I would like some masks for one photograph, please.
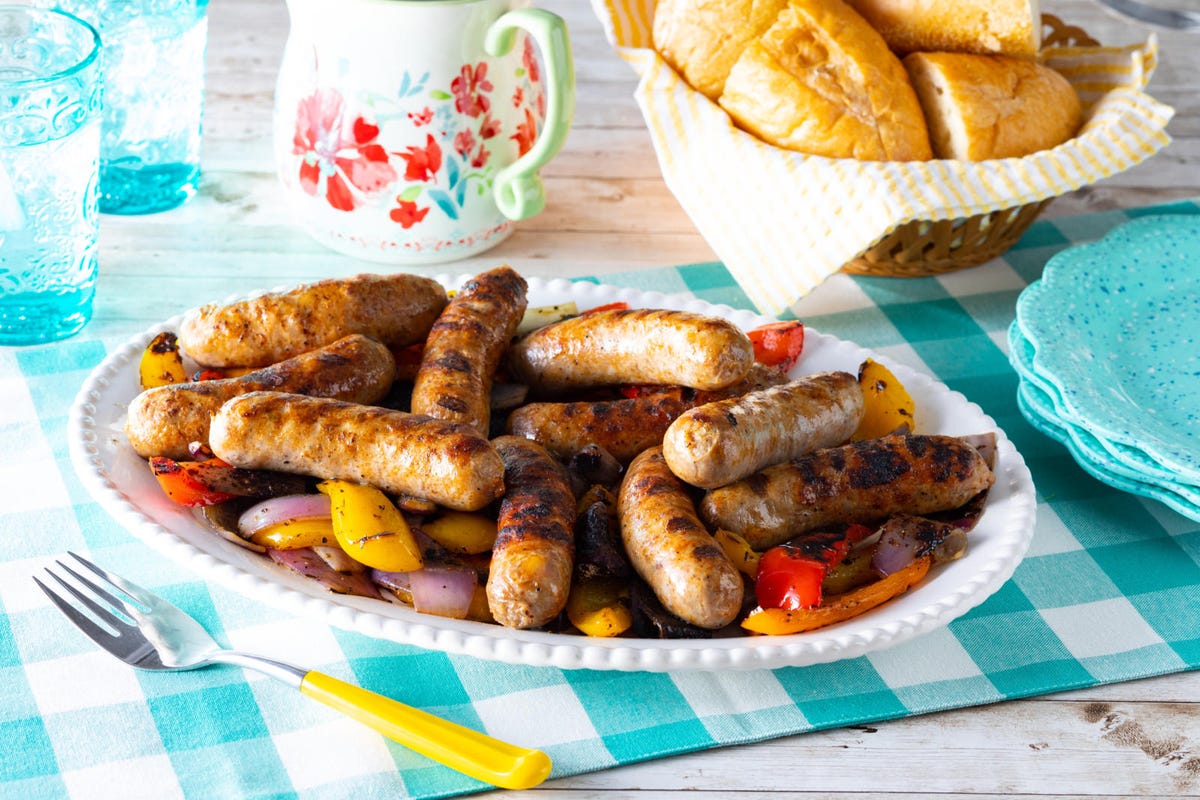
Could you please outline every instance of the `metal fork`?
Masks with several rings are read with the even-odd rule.
[[[88,595],[47,567],[46,572],[78,606],[34,576],[33,580],[66,617],[96,644],[126,663],[141,669],[175,671],[194,669],[218,663],[236,665],[263,673],[299,689],[302,693],[370,727],[418,753],[479,780],[504,788],[521,789],[536,786],[548,777],[552,764],[546,753],[509,744],[316,671],[309,671],[273,659],[222,648],[195,619],[160,597],[120,577],[106,571],[74,553],[68,554],[100,580],[86,576],[59,560],[57,566],[95,596]],[[79,610],[79,605],[92,614],[96,621]]]

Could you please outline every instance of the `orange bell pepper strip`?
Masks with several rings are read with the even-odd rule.
[[[828,597],[826,603],[814,608],[789,611],[777,608],[756,608],[741,622],[741,627],[754,633],[770,635],[785,635],[805,632],[851,619],[886,602],[903,593],[926,576],[932,562],[931,556],[925,556],[917,559],[904,568],[884,578],[844,594]]]
[[[211,505],[233,499],[236,495],[212,489],[196,475],[210,468],[214,459],[203,462],[179,462],[163,457],[153,457],[149,459],[150,469],[161,487],[171,500],[183,506],[194,507]]]

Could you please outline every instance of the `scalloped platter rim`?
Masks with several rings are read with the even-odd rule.
[[[170,503],[125,439],[122,428],[126,406],[137,392],[137,365],[141,352],[154,334],[177,326],[181,315],[155,325],[114,350],[86,379],[69,413],[70,458],[90,494],[132,535],[205,578],[271,607],[378,638],[435,650],[522,665],[635,671],[755,669],[811,665],[859,656],[903,642],[948,623],[989,598],[1012,574],[1032,540],[1036,509],[1035,487],[1023,459],[1001,428],[974,403],[925,375],[858,346],[808,328],[804,353],[792,374],[832,369],[854,371],[867,356],[886,364],[907,387],[917,403],[917,431],[961,435],[993,431],[997,434],[997,480],[963,558],[936,568],[924,582],[906,594],[855,619],[808,633],[774,637],[743,636],[697,640],[601,639],[573,635],[508,629],[500,626],[421,614],[407,607],[376,600],[331,594],[317,583],[294,574],[258,554],[217,537],[190,511]],[[724,317],[747,329],[775,320],[681,295],[667,295],[587,282],[528,278],[530,306],[574,300],[583,309],[621,300],[635,307],[675,308]],[[449,289],[461,285],[469,276],[437,276]]]

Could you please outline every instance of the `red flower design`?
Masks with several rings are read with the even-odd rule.
[[[519,124],[516,133],[510,139],[515,140],[518,146],[519,154],[524,155],[532,148],[536,135],[536,121],[531,111],[527,107],[525,110],[525,122]]]
[[[470,65],[464,65],[461,70],[461,74],[451,82],[451,90],[455,97],[455,109],[471,117],[477,117],[490,109],[490,99],[483,93],[492,91],[494,87],[487,79],[487,62],[481,62],[472,69]]]
[[[398,223],[405,229],[409,229],[415,224],[423,220],[430,210],[431,207],[419,208],[415,202],[397,198],[398,207],[390,211],[389,215],[392,220]]]
[[[478,169],[485,166],[490,156],[490,152],[486,150],[484,145],[480,144],[479,150],[471,161],[471,166]]]
[[[536,83],[540,80],[540,67],[535,54],[532,41],[529,37],[525,37],[524,48],[522,55],[522,60],[531,82]]]
[[[464,158],[465,158],[474,147],[476,142],[474,135],[469,129],[464,129],[457,134],[454,139],[454,146],[457,153]]]
[[[519,108],[524,99],[524,93],[522,87],[519,86],[515,88],[512,99],[512,104],[514,108]]]
[[[486,140],[494,137],[500,134],[501,130],[500,124],[489,114],[485,115],[483,122],[481,123],[480,134],[481,138]]]
[[[432,134],[427,134],[426,147],[409,146],[406,152],[396,154],[406,161],[405,179],[411,181],[429,181],[434,179],[442,164],[442,151]]]
[[[409,112],[408,116],[415,126],[419,127],[431,123],[434,115],[432,110],[428,107],[425,107],[421,112],[417,113]]]
[[[345,103],[340,93],[332,89],[319,89],[298,104],[296,128],[293,141],[293,153],[302,157],[299,169],[299,185],[309,195],[318,196],[323,178],[325,199],[336,210],[350,211],[362,203],[354,190],[368,195],[381,190],[398,177],[386,150],[376,141],[380,128],[358,115],[347,125],[345,117]]]

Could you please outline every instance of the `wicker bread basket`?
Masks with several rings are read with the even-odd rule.
[[[1002,254],[1016,242],[1053,198],[965,218],[934,221],[916,220],[897,226],[879,241],[843,267],[842,271],[854,274],[893,277],[921,277],[945,273],[980,264]],[[1043,47],[1062,46],[1094,46],[1099,43],[1078,27],[1067,25],[1054,15],[1043,14]]]

